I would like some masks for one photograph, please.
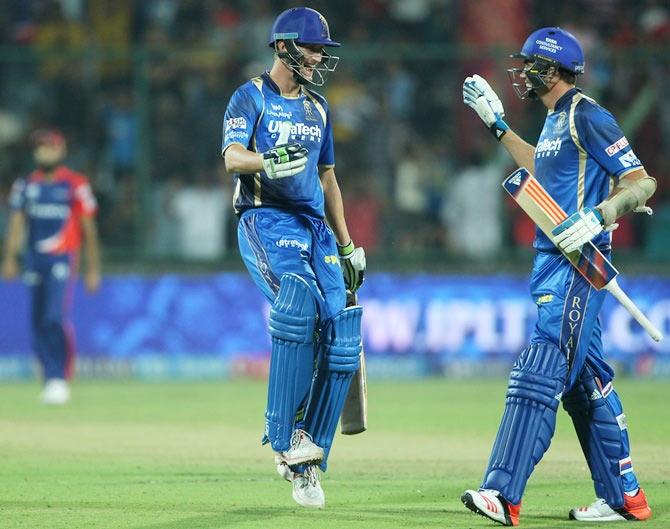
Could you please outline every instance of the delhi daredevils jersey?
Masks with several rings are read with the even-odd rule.
[[[534,161],[536,178],[569,216],[584,207],[595,207],[610,194],[610,178],[616,181],[627,173],[641,169],[642,165],[636,156],[612,114],[575,88],[569,91],[558,100],[554,110],[549,112],[535,150]],[[555,246],[538,227],[533,247],[541,251],[555,251]],[[611,233],[602,232],[592,242],[602,249],[608,249],[611,243]]]
[[[222,155],[231,144],[240,144],[246,149],[261,153],[275,146],[283,123],[288,121],[291,127],[288,143],[296,142],[308,150],[308,161],[304,170],[293,176],[276,180],[269,179],[264,172],[253,174],[233,174],[234,188],[233,204],[237,215],[248,209],[259,207],[273,207],[297,213],[304,213],[324,219],[324,197],[317,167],[334,167],[334,151],[332,129],[327,101],[322,96],[304,87],[297,97],[284,96],[267,72],[259,77],[252,79],[237,89],[231,98],[224,117]]]
[[[86,177],[64,166],[59,166],[54,171],[53,179],[47,180],[42,170],[35,170],[28,177],[18,179],[13,185],[9,199],[10,207],[14,210],[20,210],[25,214],[27,225],[27,252],[33,255],[60,255],[78,251],[81,244],[80,216],[93,216],[97,210],[97,204]]]

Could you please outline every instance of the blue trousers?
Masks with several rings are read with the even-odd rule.
[[[45,380],[54,378],[69,379],[73,373],[75,349],[73,329],[69,319],[74,279],[73,271],[76,271],[76,257],[70,254],[56,256],[44,255],[32,256],[27,259],[24,268],[24,280],[30,288],[31,300],[31,316],[33,347],[42,369],[42,373]]]
[[[278,293],[280,277],[285,273],[294,273],[306,280],[318,305],[320,321],[324,322],[345,308],[346,300],[346,292],[334,234],[323,220],[305,215],[298,215],[271,208],[258,208],[243,212],[238,225],[238,240],[241,256],[251,276],[271,304]]]
[[[569,390],[575,383],[585,364],[589,364],[604,385],[612,381],[614,374],[613,369],[604,361],[599,316],[606,292],[594,289],[560,253],[538,253],[535,258],[531,281],[531,295],[537,306],[538,318],[530,342],[552,343],[566,353],[569,369],[565,391]]]

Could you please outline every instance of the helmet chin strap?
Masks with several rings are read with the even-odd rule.
[[[293,74],[293,78],[296,83],[300,85],[305,85],[310,84],[316,86],[322,86],[326,80],[327,73],[334,70],[336,66],[329,67],[324,65],[327,60],[334,59],[323,50],[323,54],[326,60],[311,67],[312,71],[312,79],[308,79],[300,73],[300,69],[304,66],[304,55],[298,48],[294,40],[284,40],[286,51],[279,51],[275,41],[275,52],[277,56],[282,62]],[[335,57],[335,66],[340,58]]]
[[[275,51],[277,55],[286,67],[292,72],[294,81],[302,86],[310,82],[300,74],[300,69],[303,65],[304,54],[299,50],[293,40],[284,40],[286,51],[278,51],[277,46],[275,42]]]

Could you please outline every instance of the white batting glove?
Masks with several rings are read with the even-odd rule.
[[[604,230],[603,223],[603,217],[598,209],[587,207],[573,214],[552,230],[553,242],[561,249],[568,253],[577,250],[584,244],[590,241]],[[617,226],[613,225],[612,229]]]
[[[366,261],[364,249],[360,247],[356,248],[351,240],[348,245],[342,246],[338,245],[338,251],[343,272],[346,289],[354,293],[359,289],[363,282],[366,268]]]
[[[463,85],[463,99],[464,103],[473,109],[491,132],[499,141],[510,128],[503,119],[505,115],[504,109],[500,99],[485,79],[476,74],[466,78]]]
[[[308,160],[308,151],[297,143],[283,145],[274,147],[263,153],[263,167],[266,174],[270,179],[278,179],[292,176],[304,170]]]

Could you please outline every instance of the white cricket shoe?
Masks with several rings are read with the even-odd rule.
[[[324,453],[323,449],[315,444],[308,433],[300,429],[298,429],[293,432],[291,439],[289,450],[278,454],[282,461],[289,466],[304,464],[320,463],[324,457]]]
[[[46,405],[63,405],[68,403],[70,399],[70,388],[68,382],[63,379],[48,379],[45,384],[41,396],[42,403]]]
[[[293,492],[292,495],[294,500],[301,506],[312,508],[325,508],[325,495],[321,486],[318,467],[314,465],[308,465],[303,474],[292,473]]]
[[[499,495],[498,491],[484,489],[479,491],[471,490],[466,490],[460,499],[466,507],[472,511],[488,518],[505,526],[518,526],[519,522],[520,504],[516,505],[512,505]]]
[[[283,460],[281,454],[275,454],[275,462],[277,473],[285,480],[289,482],[293,482],[294,472],[290,468]]]
[[[645,520],[651,517],[652,512],[648,504],[644,492],[641,488],[635,496],[624,495],[624,506],[618,509],[612,509],[603,498],[596,499],[591,505],[574,509],[569,512],[569,518],[573,520],[589,522],[630,521],[638,521]]]

